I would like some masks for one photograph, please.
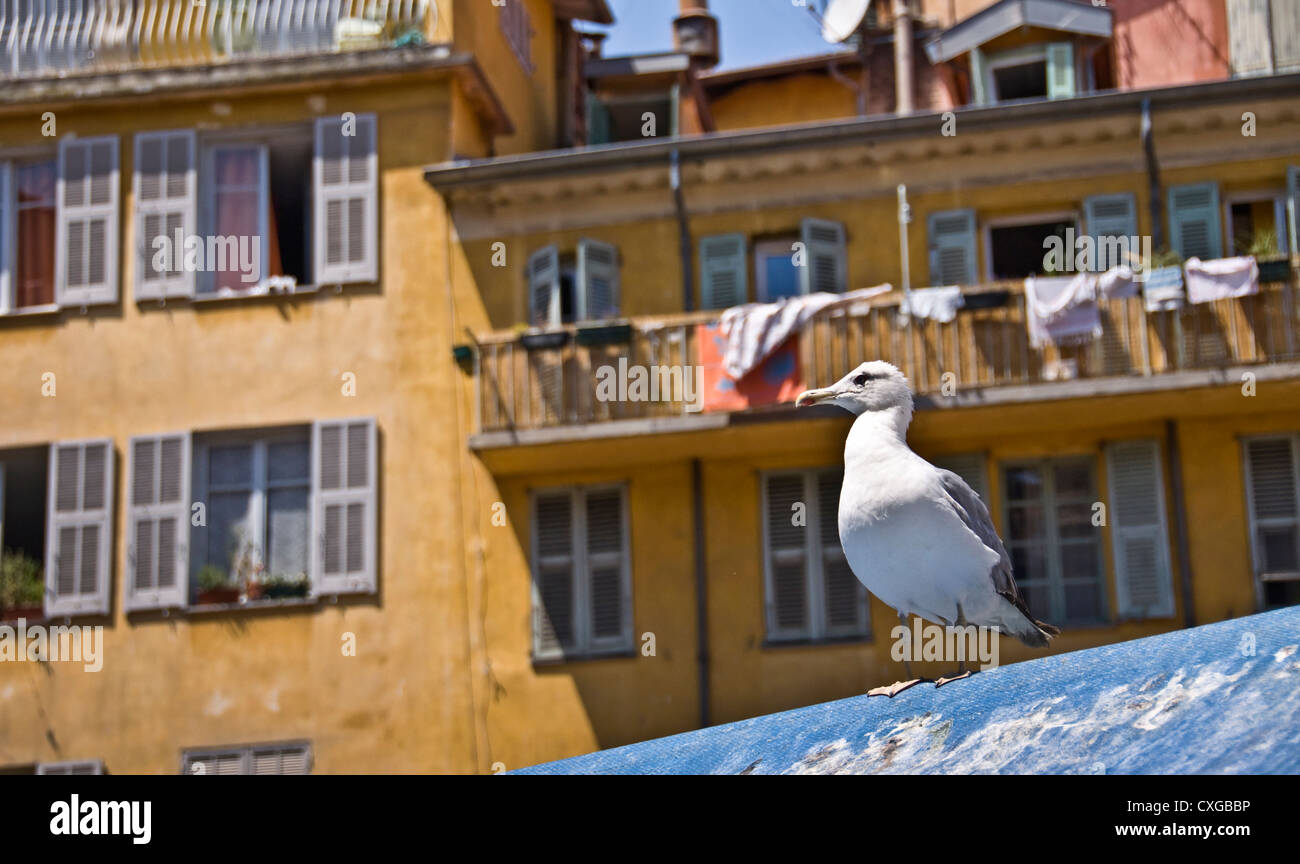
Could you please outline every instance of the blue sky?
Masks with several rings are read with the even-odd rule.
[[[792,0],[710,0],[710,10],[720,19],[721,47],[721,69],[738,68],[828,52],[837,48],[821,39],[818,25],[806,8],[796,6]],[[608,0],[616,21],[605,44],[604,56],[615,56],[673,50],[671,20],[677,14],[678,0]]]

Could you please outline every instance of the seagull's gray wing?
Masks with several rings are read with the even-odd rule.
[[[996,531],[987,508],[977,493],[957,474],[949,470],[937,469],[944,489],[950,502],[966,526],[990,549],[998,554],[1000,559],[993,567],[990,574],[996,591],[1028,615],[1027,607],[1013,579],[1011,562],[1003,544]]]

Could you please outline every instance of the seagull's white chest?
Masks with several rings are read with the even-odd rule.
[[[845,483],[841,491],[838,518],[840,537],[849,565],[864,586],[892,608],[938,622],[955,623],[960,603],[968,621],[996,599],[988,573],[1000,557],[968,529],[951,507],[945,505],[942,487],[935,469],[900,442],[882,449],[877,439],[866,449],[856,424],[846,447]]]

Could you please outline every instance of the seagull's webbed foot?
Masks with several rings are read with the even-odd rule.
[[[940,678],[934,682],[936,688],[944,686],[946,684],[965,679],[970,677],[973,673],[972,671],[968,670],[950,677],[946,676]]]
[[[867,696],[887,696],[891,698],[904,691],[919,684],[924,683],[924,679],[918,678],[905,681],[898,681],[891,685],[873,688],[867,692]]]

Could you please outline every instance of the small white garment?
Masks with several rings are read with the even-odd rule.
[[[786,298],[770,303],[748,303],[725,310],[720,317],[719,330],[726,342],[723,358],[724,371],[733,380],[739,380],[759,365],[782,345],[791,334],[798,331],[816,314],[829,308],[861,301],[893,290],[890,284],[838,294],[822,292]]]
[[[1030,342],[1036,348],[1040,348],[1049,342],[1056,345],[1070,345],[1088,342],[1100,337],[1102,332],[1100,315],[1096,300],[1097,276],[1088,272],[1082,272],[1074,276],[1056,277],[1029,277],[1024,282]]]
[[[932,320],[942,323],[948,323],[954,320],[959,309],[965,306],[965,299],[960,286],[944,286],[915,289],[904,294],[900,302],[899,311],[905,325],[910,316]]]
[[[1177,265],[1153,269],[1147,273],[1144,288],[1145,303],[1147,312],[1176,311],[1183,307],[1185,298],[1182,271]]]
[[[1187,294],[1189,301],[1194,304],[1210,302],[1215,300],[1237,298],[1257,294],[1259,290],[1259,275],[1258,266],[1253,255],[1204,261],[1194,257],[1185,262]]]
[[[1124,264],[1110,269],[1098,277],[1097,288],[1097,294],[1100,299],[1121,299],[1136,296],[1138,292],[1138,287],[1132,269]]]

